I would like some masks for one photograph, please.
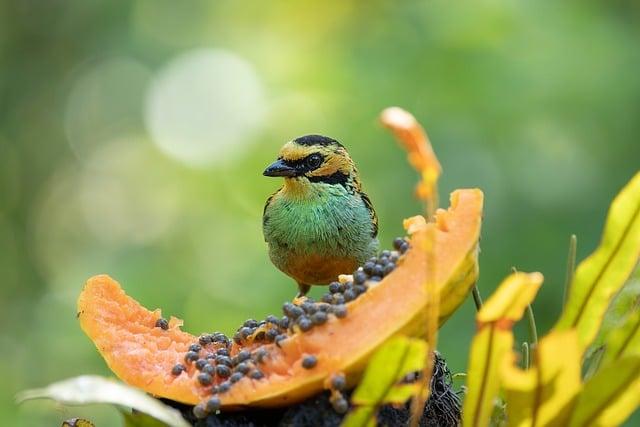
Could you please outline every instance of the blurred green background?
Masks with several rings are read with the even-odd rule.
[[[260,175],[285,141],[310,132],[332,136],[345,144],[359,166],[365,187],[379,213],[382,246],[402,233],[401,220],[421,210],[412,196],[416,177],[405,161],[405,154],[376,121],[382,108],[397,104],[413,112],[426,128],[445,170],[441,183],[442,205],[453,188],[480,186],[486,195],[479,287],[485,298],[513,266],[525,271],[540,270],[547,278],[534,307],[542,334],[559,314],[568,236],[578,234],[580,259],[596,246],[609,201],[640,166],[640,3],[629,1],[482,1],[467,3],[440,0],[393,2],[387,1],[261,2],[142,0],[128,2],[1,0],[0,5],[0,344],[0,417],[4,425],[57,426],[65,417],[86,416],[102,425],[117,425],[117,411],[102,406],[76,409],[39,401],[16,408],[12,396],[19,390],[86,373],[110,374],[105,364],[76,322],[75,301],[84,281],[93,274],[109,273],[143,304],[183,318],[189,332],[220,330],[231,332],[245,319],[280,312],[281,303],[295,294],[294,284],[269,263],[259,221],[264,201],[281,183]],[[469,300],[441,331],[439,346],[454,372],[465,370],[469,340],[474,331],[473,304]]]

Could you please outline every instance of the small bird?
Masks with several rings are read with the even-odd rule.
[[[334,139],[319,135],[307,135],[295,139],[285,144],[280,151],[277,160],[266,168],[262,175],[273,177],[284,177],[284,185],[267,199],[263,213],[263,233],[269,248],[269,256],[274,265],[297,282],[299,290],[298,299],[306,295],[312,285],[322,285],[337,280],[338,275],[351,272],[377,253],[379,245],[377,237],[378,229],[378,219],[369,197],[362,191],[357,169],[344,146]]]

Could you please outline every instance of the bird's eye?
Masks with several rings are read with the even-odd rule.
[[[313,154],[308,157],[307,156],[306,163],[307,165],[310,169],[314,169],[318,167],[322,164],[323,158],[320,154]]]

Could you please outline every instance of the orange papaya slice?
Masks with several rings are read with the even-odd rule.
[[[399,251],[381,255],[386,266],[392,263],[395,268],[378,281],[360,269],[351,277],[342,277],[342,283],[332,285],[339,289],[324,302],[307,302],[300,305],[284,304],[290,325],[279,324],[273,319],[242,328],[233,342],[221,334],[196,337],[181,330],[182,322],[174,317],[159,328],[160,310],[150,311],[125,294],[119,284],[106,275],[96,276],[88,280],[78,299],[78,315],[82,329],[94,343],[112,371],[125,382],[154,395],[189,404],[196,404],[214,394],[222,409],[236,409],[248,406],[283,406],[300,401],[327,388],[330,378],[337,373],[345,373],[348,384],[356,384],[372,353],[389,338],[399,334],[422,336],[424,332],[424,315],[427,299],[425,283],[429,269],[441,294],[441,323],[460,305],[477,279],[478,271],[477,256],[482,214],[483,196],[479,189],[456,190],[451,197],[451,208],[437,211],[434,222],[427,223],[420,215],[405,221],[410,240],[397,244]],[[426,255],[427,244],[433,249],[431,257]],[[354,298],[346,298],[353,289]]]

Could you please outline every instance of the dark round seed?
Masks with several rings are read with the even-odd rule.
[[[230,357],[222,355],[218,355],[215,359],[217,365],[222,365],[231,366],[234,364],[233,363]]]
[[[382,280],[382,277],[380,276],[374,275],[376,276],[371,276],[369,279],[369,280],[374,282],[378,282]]]
[[[207,417],[208,413],[206,409],[205,404],[201,403],[199,403],[193,407],[193,413],[195,417],[199,419],[203,419]]]
[[[315,325],[319,325],[324,324],[327,320],[328,318],[326,312],[322,311],[318,311],[311,316],[311,320]]]
[[[342,374],[337,374],[332,377],[331,383],[331,387],[336,390],[341,391],[343,391],[346,387],[346,380],[344,375]]]
[[[384,276],[385,276],[389,274],[394,270],[396,266],[393,262],[389,262],[384,268],[384,272],[383,270]]]
[[[374,256],[370,258],[369,261],[370,262],[374,263],[374,264],[376,263],[378,258],[375,256]]]
[[[356,271],[354,274],[354,284],[359,285],[365,283],[365,282],[367,278],[367,274],[363,271]]]
[[[333,297],[331,293],[327,293],[322,296],[321,301],[325,302],[326,303],[332,303],[333,301]]]
[[[346,317],[347,313],[347,309],[345,305],[335,305],[332,311],[334,315],[339,318],[343,318]]]
[[[220,399],[218,397],[214,396],[213,395],[206,403],[206,410],[209,412],[215,412],[220,409],[221,403]]]
[[[206,364],[202,369],[202,372],[206,373],[213,376],[216,372],[216,367],[210,364]]]
[[[251,353],[247,350],[240,350],[242,351],[238,352],[234,359],[235,364],[243,362],[251,358]]]
[[[215,333],[212,338],[212,342],[226,342],[229,340],[227,336],[221,333]]]
[[[252,335],[254,331],[252,328],[248,327],[244,326],[246,327],[242,327],[239,332],[241,337],[244,339],[245,339],[251,335]]]
[[[198,381],[203,385],[210,385],[212,382],[212,376],[206,373],[199,373],[197,377]]]
[[[201,370],[208,364],[207,360],[205,359],[198,359],[195,363],[195,365],[196,369]]]
[[[235,371],[243,374],[247,374],[249,372],[250,368],[246,363],[242,362],[243,363],[239,363],[235,368]]]
[[[409,249],[409,243],[405,241],[401,246],[399,249],[399,251],[402,255],[403,254]]]
[[[201,351],[202,347],[198,344],[193,344],[189,346],[189,351],[193,352],[197,352]]]
[[[279,320],[276,316],[272,315],[268,315],[270,316],[267,316],[265,320],[266,320],[267,323],[272,323],[270,324],[278,325],[279,324]]]
[[[177,363],[179,364],[174,365],[171,372],[174,376],[180,375],[186,369],[184,365]]]
[[[231,374],[231,370],[228,366],[224,365],[220,365],[216,366],[216,373],[219,377],[224,378],[228,378]]]
[[[204,346],[209,344],[213,342],[213,338],[211,335],[207,334],[203,334],[199,336],[199,342],[201,346]]]
[[[263,348],[259,348],[253,353],[252,358],[256,363],[262,363],[264,359],[268,354],[267,350]]]
[[[345,303],[345,299],[343,295],[341,294],[334,294],[333,300],[333,304],[340,305]]]
[[[390,262],[396,263],[399,259],[399,255],[397,251],[393,251],[390,256],[389,259]]]
[[[304,311],[308,314],[312,314],[316,312],[317,310],[316,304],[312,302],[306,301],[301,306]]]
[[[319,311],[326,312],[330,311],[331,307],[331,305],[326,303],[320,303],[317,305]]]
[[[380,265],[376,265],[373,270],[372,276],[382,276],[384,272],[384,268]]]
[[[243,374],[239,372],[234,372],[229,378],[229,380],[232,384],[237,382],[241,379],[242,379],[244,375]]]
[[[216,355],[212,353],[205,355],[205,359],[210,360],[212,360],[216,358]]]
[[[377,265],[385,266],[387,262],[388,264],[389,258],[386,256],[382,256],[378,259],[377,264]]]
[[[281,334],[276,337],[275,342],[278,347],[280,347],[280,342],[288,338],[286,334]]]
[[[317,363],[317,358],[312,355],[308,355],[303,358],[302,363],[303,368],[307,369],[311,369],[315,367]]]
[[[304,314],[304,310],[300,307],[296,305],[294,305],[291,309],[291,313],[290,317],[294,318],[295,319],[303,315]]]
[[[197,352],[193,351],[188,351],[185,355],[185,361],[187,362],[191,362],[195,361],[199,359],[199,356]]]
[[[391,253],[389,250],[383,250],[380,254],[380,256],[385,257],[389,257]]]
[[[224,382],[220,383],[218,386],[218,393],[224,393],[230,390],[231,384],[227,381]]]
[[[155,323],[155,327],[158,327],[164,330],[168,330],[169,326],[169,324],[167,320],[163,318],[158,318]]]
[[[233,337],[234,342],[238,345],[241,345],[242,343],[242,338],[239,332],[236,332]]]
[[[280,328],[284,329],[288,328],[289,324],[289,318],[286,316],[285,316],[280,319],[279,324]]]
[[[356,293],[351,289],[347,289],[344,293],[344,298],[345,302],[348,302],[354,300],[356,297]]]
[[[368,274],[368,275],[372,274],[373,269],[375,266],[376,265],[375,262],[368,261],[364,264],[363,269],[364,273]]]
[[[219,386],[215,385],[213,385],[210,389],[211,394],[217,394],[219,391]]]
[[[329,290],[331,293],[335,293],[342,292],[343,290],[343,286],[341,283],[337,282],[331,282],[329,286]]]
[[[245,321],[243,325],[244,327],[255,328],[258,326],[258,322],[254,319],[249,319]]]
[[[221,348],[216,351],[217,356],[218,355],[223,356],[228,356],[229,354],[228,350],[225,348]]]
[[[257,380],[264,378],[264,375],[262,371],[255,369],[257,370],[253,370],[250,375],[250,378]]]
[[[303,332],[305,332],[309,330],[313,327],[313,323],[310,318],[309,318],[305,316],[302,316],[298,318],[297,323],[300,328]]]
[[[354,290],[358,296],[359,295],[365,293],[367,289],[367,287],[363,285],[356,285],[355,287],[354,285]]]
[[[335,411],[340,414],[344,414],[348,411],[349,407],[348,403],[346,399],[342,397],[341,397],[331,401],[332,405],[332,406]]]
[[[265,334],[265,340],[268,342],[273,342],[279,333],[278,329],[274,328],[270,328],[272,329],[267,330]]]
[[[405,244],[405,242],[404,238],[398,237],[396,238],[395,238],[393,242],[393,246],[396,250],[400,250],[401,247],[404,242]]]

